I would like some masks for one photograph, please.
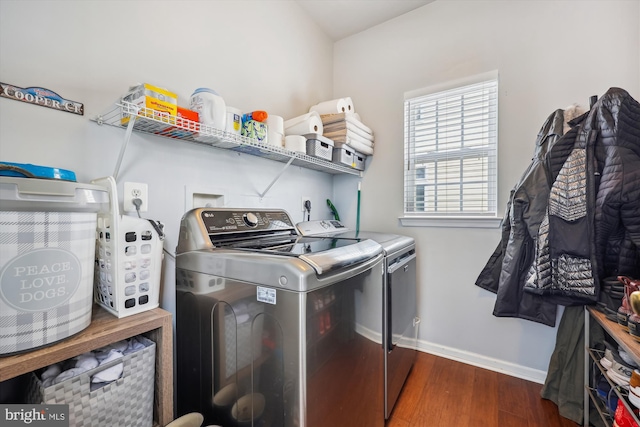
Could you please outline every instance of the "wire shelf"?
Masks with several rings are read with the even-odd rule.
[[[279,147],[260,143],[255,139],[227,132],[180,117],[163,114],[151,109],[139,106],[120,100],[107,111],[92,120],[101,125],[104,124],[125,129],[131,117],[135,118],[133,130],[137,132],[145,133],[167,138],[177,139],[187,142],[240,152],[284,163],[289,163],[293,165],[333,174],[341,174],[362,175],[360,170],[301,153],[288,150]]]

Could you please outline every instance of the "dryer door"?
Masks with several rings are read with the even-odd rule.
[[[386,330],[386,367],[385,378],[386,382],[385,405],[385,418],[389,417],[402,388],[405,380],[416,358],[417,329],[416,312],[416,256],[414,251],[410,251],[390,261],[387,273],[387,283],[386,296],[387,310],[386,317],[387,321]]]

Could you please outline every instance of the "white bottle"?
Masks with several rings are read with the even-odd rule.
[[[226,105],[223,98],[214,90],[206,88],[199,88],[194,91],[190,98],[190,109],[199,113],[199,123],[224,131],[226,123]]]

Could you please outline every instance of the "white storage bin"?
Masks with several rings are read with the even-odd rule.
[[[94,180],[91,182],[102,186],[108,190],[110,201],[110,211],[98,215],[96,251],[95,290],[95,301],[111,313],[121,318],[159,307],[160,279],[164,233],[150,220],[119,214],[117,190],[113,176]]]
[[[9,176],[1,176],[0,184],[0,355],[20,352],[51,344],[75,334],[90,326],[92,310],[95,238],[95,231],[98,211],[108,209],[108,195],[104,188],[70,181]]]
[[[332,152],[334,145],[333,141],[327,138],[320,135],[307,134],[306,149],[306,154],[312,156],[324,159],[325,160],[331,161],[332,157]]]

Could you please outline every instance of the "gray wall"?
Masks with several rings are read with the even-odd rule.
[[[499,70],[499,213],[503,213],[509,192],[531,160],[537,130],[553,110],[577,103],[587,106],[590,95],[601,95],[611,86],[622,87],[640,100],[639,1],[451,1],[435,2],[376,27],[336,43],[334,50],[334,96],[353,96],[356,109],[375,131],[376,151],[362,181],[361,230],[379,230],[415,236],[419,253],[418,270],[419,283],[420,347],[424,350],[542,382],[555,341],[556,329],[528,321],[492,317],[495,295],[474,285],[475,279],[500,239],[500,229],[401,227],[397,219],[403,215],[403,96],[405,92],[493,70]],[[338,179],[335,197],[351,224],[355,223],[355,183]]]

